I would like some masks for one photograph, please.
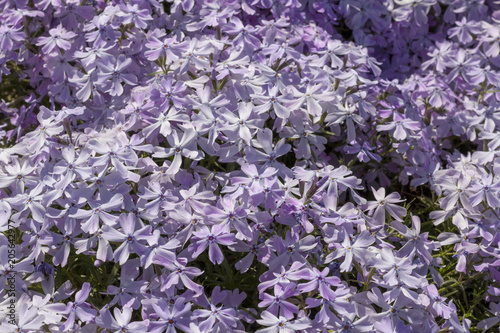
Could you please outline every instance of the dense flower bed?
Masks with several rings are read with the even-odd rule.
[[[500,0],[113,0],[0,0],[0,242],[0,316],[0,332],[466,332],[497,328],[500,321],[500,131]]]

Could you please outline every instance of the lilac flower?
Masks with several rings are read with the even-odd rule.
[[[86,73],[88,74],[96,68],[91,66],[96,63],[97,58],[107,63],[111,63],[114,57],[112,53],[109,52],[114,46],[106,44],[108,45],[95,45],[92,47],[86,47],[84,51],[75,51],[74,56],[75,57],[82,60],[80,60],[85,68],[91,69]]]
[[[237,205],[237,201],[233,199],[228,196],[224,196],[219,202],[218,206],[211,206],[209,205],[204,208],[204,212],[208,217],[212,221],[221,225],[227,225],[232,228],[236,229],[238,233],[249,239],[253,238],[252,232],[246,220],[247,213],[243,207]]]
[[[62,268],[65,266],[70,253],[71,245],[74,241],[73,237],[77,236],[76,227],[76,221],[73,219],[68,219],[65,224],[64,227],[64,235],[53,233],[52,234],[53,239],[55,244],[59,244],[59,249],[54,256],[53,260],[53,264],[56,266],[60,264]]]
[[[482,30],[480,26],[477,22],[467,22],[466,16],[461,18],[463,19],[459,22],[456,22],[457,27],[449,29],[448,32],[449,36],[452,37],[457,36],[460,43],[466,44],[470,43],[473,39],[473,35],[478,35]]]
[[[205,299],[205,309],[199,309],[194,311],[193,318],[207,318],[199,323],[200,330],[204,332],[213,329],[217,330],[218,329],[222,331],[224,330],[229,331],[237,327],[238,321],[238,315],[235,309],[222,305],[216,306],[228,296],[228,291],[220,291],[220,287],[216,286],[212,292],[210,303]]]
[[[339,197],[341,193],[349,189],[355,200],[361,202],[361,198],[355,194],[354,189],[363,189],[360,185],[360,180],[353,176],[351,171],[346,168],[346,166],[342,165],[338,168],[328,167],[323,170],[322,175],[324,177],[319,183],[318,191],[326,190],[324,197],[326,206],[334,210],[336,209]]]
[[[147,202],[144,206],[149,212],[153,216],[157,215],[161,210],[166,210],[175,207],[174,203],[177,202],[178,198],[171,194],[171,190],[167,189],[162,189],[160,183],[156,182],[150,182],[149,187],[145,187],[143,190],[144,194],[140,195],[140,198],[146,200],[152,200]]]
[[[255,47],[259,47],[261,43],[257,37],[253,36],[253,33],[255,33],[256,29],[250,25],[244,26],[240,19],[236,17],[231,17],[229,24],[226,25],[224,30],[231,35],[236,35],[233,40],[234,45],[241,45],[245,47],[253,46]]]
[[[251,267],[256,256],[259,262],[264,262],[266,257],[270,257],[270,253],[268,248],[263,244],[259,244],[257,240],[250,244],[245,242],[236,240],[235,244],[228,246],[232,251],[243,252],[248,252],[248,254],[242,259],[235,263],[235,268],[242,273],[245,273]]]
[[[154,89],[151,94],[151,99],[157,103],[162,111],[169,109],[172,103],[176,109],[180,109],[184,106],[187,100],[184,96],[187,89],[186,85],[185,85],[180,81],[178,81],[173,84],[173,80],[170,76],[165,79],[162,79],[157,89]]]
[[[220,110],[221,116],[225,119],[226,123],[220,130],[227,134],[231,139],[235,140],[239,138],[244,141],[248,145],[250,145],[250,141],[255,133],[255,130],[259,128],[261,121],[258,119],[251,119],[253,110],[251,106],[246,104],[242,103],[238,105],[238,117],[227,109],[224,108]]]
[[[290,109],[286,108],[285,105],[288,100],[283,94],[278,95],[279,90],[280,91],[278,86],[275,86],[271,88],[270,87],[267,96],[263,96],[259,94],[252,95],[254,101],[258,103],[255,109],[256,113],[259,114],[269,111],[272,107],[277,117],[284,119],[288,118],[290,115]]]
[[[177,122],[187,122],[190,118],[185,114],[181,113],[181,111],[174,108],[169,108],[168,110],[162,113],[159,113],[157,117],[149,117],[144,121],[150,125],[144,126],[142,130],[144,137],[148,138],[157,136],[158,132],[167,138],[172,132],[172,123]]]
[[[0,324],[0,328],[1,328],[9,332],[26,332],[38,330],[44,323],[45,319],[43,315],[38,315],[38,307],[33,304],[29,304],[32,302],[25,301],[21,305],[19,300],[17,308],[18,308],[19,317],[18,321],[13,324],[5,321]]]
[[[306,92],[299,92],[296,88],[292,86],[291,90],[294,97],[299,98],[296,100],[291,102],[288,106],[293,109],[299,109],[306,102],[307,112],[314,116],[319,116],[323,113],[323,109],[318,101],[327,102],[334,100],[335,96],[332,92],[326,91],[321,91],[323,86],[319,84],[312,85],[311,84],[306,87]]]
[[[53,174],[59,175],[63,175],[61,181],[56,185],[56,189],[64,190],[74,179],[77,176],[82,179],[86,179],[90,176],[91,172],[91,168],[87,166],[88,160],[90,156],[90,151],[85,149],[80,151],[77,158],[75,148],[72,144],[62,150],[62,161],[54,166]]]
[[[311,159],[312,153],[311,144],[320,152],[325,150],[324,146],[327,142],[326,138],[314,133],[320,128],[316,125],[311,126],[309,122],[304,120],[301,116],[296,116],[295,114],[290,117],[290,123],[292,127],[285,127],[279,136],[286,138],[299,139],[297,147],[296,156],[298,158]]]
[[[359,145],[358,143],[354,143],[352,147],[347,146],[343,149],[349,154],[357,154],[358,161],[359,160],[363,162],[367,162],[371,160],[369,159],[372,159],[380,163],[382,159],[380,155],[371,152],[375,148],[370,146],[367,142],[363,142],[363,145]]]
[[[435,285],[431,284],[431,285],[424,287],[424,289],[428,298],[424,303],[427,306],[431,306],[433,311],[438,315],[444,318],[448,319],[454,311],[445,302],[445,298],[440,296],[437,289]]]
[[[392,221],[391,224],[395,229],[405,237],[407,241],[399,251],[399,254],[403,256],[410,256],[410,254],[418,254],[418,258],[423,258],[428,265],[432,262],[432,251],[438,248],[435,242],[428,240],[428,232],[421,233],[421,224],[419,216],[412,216],[412,229],[411,229],[404,225],[399,221]]]
[[[33,217],[33,219],[39,222],[44,222],[45,208],[42,204],[42,200],[47,197],[43,191],[45,187],[43,183],[41,183],[33,189],[27,193],[19,194],[15,197],[10,200],[10,204],[15,207],[17,206],[21,207],[17,210],[21,213],[25,211],[29,211]]]
[[[108,285],[106,292],[101,294],[108,295],[114,295],[113,299],[108,304],[111,306],[117,304],[123,307],[129,307],[137,311],[141,304],[139,297],[142,297],[141,290],[147,286],[149,282],[142,280],[136,281],[137,277],[139,274],[138,263],[138,259],[134,259],[126,262],[121,268],[120,283],[119,287],[112,285]]]
[[[267,289],[273,287],[277,285],[285,286],[286,285],[307,277],[310,276],[310,271],[308,268],[304,268],[305,264],[304,262],[296,261],[291,264],[290,268],[285,268],[285,266],[281,266],[281,273],[273,272],[274,278],[269,274],[270,272],[264,274],[261,278],[261,282],[258,287],[259,292],[262,292]]]
[[[0,28],[0,49],[6,51],[11,51],[16,42],[19,42],[25,39],[26,35],[24,31],[22,31],[22,26],[15,27],[13,26],[2,25]]]
[[[287,168],[276,160],[277,158],[286,154],[291,148],[290,144],[286,144],[283,138],[274,145],[272,142],[272,131],[268,129],[264,129],[266,130],[257,132],[257,137],[260,144],[264,152],[262,152],[252,147],[248,147],[246,150],[247,158],[248,163],[253,164],[256,162],[265,162],[265,166],[273,167],[278,170],[282,174],[289,174],[288,168]]]
[[[467,176],[460,174],[459,178],[451,182],[448,180],[442,184],[444,191],[445,196],[442,200],[441,205],[445,210],[450,210],[454,208],[459,200],[463,207],[467,209],[472,208],[470,204],[468,198],[472,192],[468,189],[471,179]]]

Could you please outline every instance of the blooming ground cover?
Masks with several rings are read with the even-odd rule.
[[[464,332],[497,331],[500,320],[500,0],[96,0],[0,0],[0,332]]]

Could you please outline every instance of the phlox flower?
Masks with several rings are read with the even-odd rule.
[[[127,4],[120,6],[121,12],[117,12],[117,16],[121,17],[123,21],[122,22],[123,24],[127,24],[131,23],[135,26],[142,29],[146,29],[148,25],[147,21],[153,20],[150,14],[148,9],[139,9],[139,4]]]
[[[311,327],[310,321],[307,317],[303,317],[295,320],[288,320],[282,316],[277,317],[268,311],[264,311],[261,315],[262,319],[258,319],[257,322],[262,325],[267,326],[266,328],[257,330],[256,333],[293,333],[299,330],[305,330]]]
[[[227,225],[231,228],[233,228],[244,238],[249,239],[253,238],[252,230],[248,224],[246,217],[248,215],[244,207],[241,207],[236,200],[228,196],[224,196],[219,201],[217,206],[206,205],[204,211],[210,221],[223,225]]]
[[[137,84],[137,78],[134,74],[128,73],[124,70],[132,64],[132,59],[127,57],[122,54],[115,61],[111,62],[108,58],[104,58],[99,62],[97,64],[100,70],[98,74],[98,79],[97,83],[105,85],[109,87],[104,91],[107,92],[112,96],[118,96],[122,95],[124,91],[123,87],[121,83],[124,82],[129,85],[133,86]]]
[[[425,283],[427,281],[421,277],[415,277],[415,273],[413,271],[416,267],[416,265],[412,263],[412,257],[396,257],[391,249],[387,248],[383,248],[380,252],[380,257],[371,259],[371,261],[376,268],[385,272],[383,276],[384,282],[392,286],[402,283],[412,288],[415,288]]]
[[[420,129],[420,122],[405,118],[396,113],[394,116],[394,120],[386,124],[377,125],[377,131],[391,131],[395,139],[400,140],[404,140],[409,134],[413,134],[415,130],[416,131]]]
[[[24,294],[17,302],[16,307],[16,311],[18,314],[18,319],[16,320],[16,324],[12,324],[5,320],[0,324],[0,328],[6,332],[29,332],[39,330],[43,325],[45,321],[45,316],[38,313],[38,307],[32,303],[27,294]]]
[[[367,248],[376,241],[373,236],[371,236],[370,232],[365,230],[355,237],[351,237],[344,229],[344,239],[341,246],[334,252],[328,255],[326,259],[325,259],[327,263],[333,260],[341,257],[345,257],[344,260],[340,266],[341,271],[351,271],[352,267],[352,262],[355,257],[357,261],[364,263],[373,255]]]
[[[230,292],[225,290],[221,291],[219,286],[217,286],[213,289],[210,300],[209,302],[204,294],[198,302],[206,308],[193,311],[193,319],[202,318],[207,318],[199,323],[200,331],[207,332],[213,329],[215,331],[233,331],[238,325],[239,321],[238,314],[235,309],[226,305],[224,301],[230,294]],[[222,302],[224,304],[217,305]]]
[[[82,289],[76,293],[74,302],[68,302],[66,309],[65,314],[68,315],[67,319],[64,323],[60,328],[61,333],[68,330],[68,329],[72,328],[77,318],[84,322],[88,322],[94,320],[97,314],[97,310],[93,309],[91,305],[85,301],[89,296],[91,288],[90,284],[86,282],[82,284]]]
[[[354,122],[360,126],[364,126],[365,120],[359,115],[354,113],[355,109],[355,105],[348,105],[346,102],[345,105],[337,104],[333,112],[329,112],[325,120],[330,124],[336,124],[341,123],[345,121],[347,126],[347,142],[353,142],[356,138],[356,132]]]
[[[104,307],[100,312],[100,315],[96,319],[96,324],[103,328],[110,330],[110,332],[120,332],[141,333],[147,330],[149,320],[142,321],[138,322],[131,322],[131,320],[133,309],[128,307],[124,307],[121,311],[117,308],[114,308],[113,315],[114,313],[114,319],[108,307]]]
[[[498,196],[500,189],[500,182],[494,182],[493,175],[488,175],[482,177],[481,181],[474,181],[472,185],[469,188],[471,194],[469,197],[469,201],[473,207],[479,205],[485,198],[488,205],[493,208],[496,208],[500,206],[500,200]]]
[[[261,302],[257,305],[260,307],[267,307],[266,312],[267,311],[276,316],[280,315],[284,317],[289,320],[294,318],[294,314],[298,313],[299,311],[298,307],[285,299],[295,296],[299,294],[299,293],[296,289],[295,283],[287,283],[283,287],[278,284],[274,286],[274,296],[264,293],[260,294]]]
[[[149,40],[145,45],[148,49],[144,54],[150,61],[156,60],[163,55],[167,61],[167,64],[170,64],[178,59],[182,53],[187,47],[187,43],[183,42],[179,43],[176,38],[167,38],[162,41],[158,38],[153,36]]]
[[[281,269],[281,267],[286,267],[290,262],[300,261],[298,262],[307,263],[304,253],[316,247],[316,240],[314,236],[308,235],[304,237],[300,237],[298,232],[291,230],[293,231],[288,231],[285,236],[285,241],[280,236],[275,235],[272,241],[273,248],[279,255],[269,263],[269,270],[275,272]]]
[[[385,187],[381,187],[377,190],[372,188],[372,191],[375,197],[376,201],[368,201],[366,209],[368,210],[375,209],[373,216],[373,221],[382,226],[386,220],[385,213],[388,212],[395,220],[401,221],[405,217],[407,213],[406,209],[395,204],[405,201],[400,199],[400,194],[395,192],[385,196]]]
[[[136,230],[136,216],[132,213],[127,214],[122,214],[119,219],[119,223],[122,229],[119,231],[108,225],[104,225],[102,229],[103,232],[102,237],[111,242],[121,242],[121,245],[114,251],[114,260],[122,265],[128,260],[130,253],[136,253],[140,255],[145,252],[146,248],[144,244],[139,242],[143,240],[147,240],[152,237],[151,232],[151,226],[148,225]]]
[[[301,293],[308,292],[314,290],[318,290],[320,294],[323,298],[334,300],[335,298],[335,294],[331,288],[334,286],[338,286],[341,284],[341,280],[335,276],[327,276],[330,270],[327,266],[323,271],[320,271],[314,267],[308,271],[308,276],[302,278],[310,281],[308,282],[299,284],[297,287]]]
[[[70,40],[76,36],[75,32],[67,31],[60,23],[57,27],[49,30],[50,37],[46,37],[44,36],[38,37],[38,42],[35,44],[38,46],[43,46],[41,51],[45,54],[50,54],[53,50],[57,48],[57,50],[61,49],[65,51],[69,50],[71,48],[71,44]]]
[[[186,258],[179,257],[174,261],[172,262],[169,257],[165,257],[160,253],[153,258],[153,263],[162,265],[171,272],[168,276],[164,275],[162,284],[161,291],[168,289],[173,286],[178,286],[178,284],[182,284],[186,288],[192,291],[197,295],[201,295],[203,291],[203,287],[193,282],[192,279],[193,277],[201,275],[203,272],[199,269],[195,267],[188,267],[186,266],[188,262]]]
[[[90,210],[80,209],[76,212],[69,215],[69,217],[77,219],[87,219],[81,226],[83,231],[91,234],[96,233],[99,228],[99,222],[101,221],[110,226],[113,226],[118,218],[119,217],[106,212],[114,210],[122,206],[123,200],[123,195],[118,193],[112,197],[105,203],[101,203],[97,201],[88,201],[91,208]]]
[[[173,333],[177,332],[176,328],[186,332],[190,331],[188,325],[190,321],[189,315],[191,315],[191,304],[187,302],[185,298],[179,296],[171,307],[165,301],[159,300],[158,304],[152,304],[153,309],[160,319],[156,321],[151,321],[148,328],[148,332],[160,333],[161,332]]]
[[[208,246],[209,250],[209,258],[212,263],[216,263],[220,265],[223,261],[224,257],[218,245],[219,244],[227,246],[234,244],[235,239],[235,235],[229,232],[229,229],[227,225],[216,225],[212,226],[211,230],[205,226],[201,226],[199,230],[193,232],[194,237],[191,240],[191,244],[188,248],[192,253],[193,257],[198,257]]]
[[[167,136],[167,140],[170,146],[169,148],[155,147],[153,157],[163,158],[173,156],[175,157],[166,173],[173,174],[178,172],[182,163],[182,156],[195,160],[201,159],[204,155],[203,151],[197,150],[196,133],[193,129],[186,129],[183,133],[181,140],[177,131],[173,131],[170,135]]]

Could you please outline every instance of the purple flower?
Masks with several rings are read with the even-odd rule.
[[[66,322],[60,327],[60,331],[65,331],[73,327],[73,326],[77,317],[80,321],[88,322],[95,319],[97,312],[89,303],[85,302],[89,295],[91,288],[89,283],[85,282],[83,285],[81,290],[76,293],[74,302],[68,302],[65,313],[68,315]]]
[[[189,332],[189,327],[191,311],[191,304],[186,302],[186,298],[178,297],[172,307],[168,305],[162,299],[156,304],[152,304],[156,314],[160,317],[160,320],[155,321],[151,321],[147,331],[158,333],[160,332],[175,333],[177,328],[185,332]]]
[[[301,238],[297,231],[292,230],[287,232],[284,240],[276,234],[273,239],[273,249],[278,253],[277,257],[270,261],[269,266],[270,271],[276,271],[281,269],[281,267],[286,267],[291,260],[293,262],[298,261],[303,263],[307,262],[304,256],[305,252],[310,250],[316,247],[316,240],[314,236],[310,235]]]
[[[383,248],[379,258],[374,258],[371,260],[374,266],[384,272],[383,278],[384,282],[392,286],[402,283],[409,287],[415,288],[423,284],[426,280],[416,275],[413,271],[416,267],[416,265],[412,263],[412,258],[408,256],[400,258],[395,256],[391,249]]]
[[[78,211],[74,213],[69,215],[69,217],[77,219],[87,219],[81,226],[83,231],[89,233],[96,233],[99,228],[99,222],[102,221],[107,225],[112,226],[115,224],[118,217],[107,212],[108,210],[111,211],[117,208],[122,206],[123,200],[123,195],[118,193],[113,196],[108,202],[101,204],[95,201],[90,201],[89,204],[91,208],[90,210],[78,209]]]
[[[485,198],[488,205],[493,208],[496,208],[500,206],[500,200],[498,197],[498,193],[500,190],[500,183],[498,182],[493,183],[493,178],[492,174],[487,176],[483,176],[481,182],[474,182],[472,186],[469,187],[470,192],[475,194],[469,195],[469,200],[473,208],[474,207],[481,203]]]
[[[230,331],[237,326],[239,321],[237,312],[232,307],[228,307],[223,305],[216,306],[221,302],[228,297],[228,291],[221,291],[219,286],[216,286],[212,292],[210,303],[204,296],[205,309],[199,309],[194,311],[193,316],[194,319],[199,318],[207,318],[199,323],[199,327],[201,331],[206,332],[212,329],[224,331]]]
[[[121,312],[118,308],[114,308],[114,319],[109,310],[110,309],[106,307],[101,310],[100,315],[96,319],[96,324],[103,328],[115,331],[120,331],[134,333],[138,333],[143,332],[147,329],[149,322],[148,320],[137,322],[131,322],[131,320],[133,309],[128,307],[124,307]]]
[[[185,51],[187,46],[186,43],[178,43],[176,38],[167,38],[162,41],[156,37],[152,36],[149,40],[150,41],[144,45],[150,49],[143,54],[151,61],[157,60],[159,57],[164,56],[167,61],[167,65],[178,59],[181,55],[183,51]]]
[[[363,231],[358,235],[354,238],[349,235],[346,230],[343,231],[344,239],[341,246],[334,252],[328,255],[326,259],[325,259],[327,263],[333,260],[344,256],[344,260],[340,266],[341,271],[351,271],[352,267],[352,262],[353,258],[362,263],[364,263],[373,255],[368,249],[369,246],[374,243],[375,239],[367,230]]]
[[[42,51],[44,54],[48,54],[52,52],[57,46],[57,50],[61,49],[67,52],[71,48],[71,44],[70,40],[76,36],[76,34],[70,31],[66,31],[61,23],[55,28],[49,30],[50,37],[46,37],[42,36],[38,38],[37,46],[42,46],[43,44]]]
[[[121,231],[119,231],[108,225],[104,225],[102,229],[103,231],[102,237],[107,240],[113,242],[121,242],[121,245],[114,251],[114,260],[122,265],[127,261],[131,253],[136,253],[140,255],[145,252],[146,248],[144,244],[140,243],[140,241],[149,239],[152,237],[151,230],[151,226],[148,225],[136,230],[136,216],[132,213],[127,214],[122,214],[119,220]]]
[[[203,291],[203,287],[193,282],[192,279],[193,277],[201,275],[203,272],[199,269],[195,267],[186,267],[187,259],[178,257],[174,262],[170,261],[168,257],[163,257],[160,253],[154,257],[153,262],[154,263],[162,265],[171,272],[169,275],[163,278],[163,282],[162,284],[161,291],[168,289],[172,286],[176,286],[180,284],[184,285],[188,289],[196,293],[196,295],[200,295]]]
[[[299,293],[296,289],[295,283],[289,283],[282,286],[278,285],[274,285],[274,296],[264,293],[260,294],[260,298],[263,300],[257,305],[260,307],[267,307],[266,312],[267,311],[276,316],[280,315],[284,317],[289,320],[294,318],[294,314],[298,313],[299,311],[298,307],[285,299],[298,295]]]
[[[205,154],[197,149],[196,138],[196,133],[191,129],[186,129],[183,134],[182,138],[179,140],[178,132],[174,131],[169,135],[167,136],[167,140],[170,145],[170,148],[166,148],[156,147],[154,152],[153,157],[163,158],[167,157],[174,156],[174,158],[167,172],[170,174],[174,174],[178,172],[181,166],[182,162],[182,156],[195,160],[201,159]]]
[[[224,257],[218,245],[219,244],[227,246],[234,244],[235,239],[235,235],[229,232],[228,226],[219,224],[212,226],[211,230],[205,226],[201,226],[199,231],[193,231],[194,236],[191,240],[191,244],[187,249],[192,252],[193,257],[198,257],[208,246],[209,252],[209,258],[212,263],[216,263],[220,265],[223,261]]]
[[[289,321],[285,317],[281,316],[277,317],[265,310],[261,315],[262,319],[258,319],[257,322],[263,326],[267,326],[266,328],[257,330],[256,333],[293,333],[299,330],[305,330],[311,328],[311,324],[308,318],[304,317],[299,319]]]
[[[123,19],[122,23],[127,24],[131,23],[135,26],[142,29],[146,29],[148,25],[147,21],[154,20],[151,16],[148,9],[140,9],[138,4],[129,5],[131,4],[120,5],[121,12],[116,14]]]
[[[308,292],[314,290],[318,290],[321,296],[327,299],[334,300],[336,296],[331,287],[340,285],[340,279],[335,276],[327,276],[330,270],[327,266],[322,272],[313,266],[312,270],[309,270],[309,276],[303,278],[310,281],[306,283],[299,284],[297,288],[299,289],[301,293]]]
[[[244,208],[238,205],[237,201],[232,198],[228,196],[224,196],[219,202],[217,206],[205,206],[204,212],[210,220],[221,225],[227,225],[231,228],[235,228],[239,235],[240,234],[249,239],[253,239],[252,231],[246,219],[247,213]]]
[[[133,59],[128,58],[124,55],[120,55],[116,60],[112,62],[107,58],[102,59],[102,61],[97,63],[97,64],[100,69],[97,84],[104,84],[110,86],[104,91],[109,93],[112,96],[119,96],[123,94],[123,88],[120,82],[124,82],[127,84],[132,86],[137,84],[137,77],[133,74],[127,73],[123,70],[131,65]]]
[[[360,126],[364,126],[364,120],[361,116],[354,113],[355,109],[353,105],[349,106],[347,103],[343,106],[338,103],[335,107],[336,110],[334,112],[330,112],[325,119],[329,124],[336,124],[341,123],[345,121],[347,126],[347,140],[349,143],[354,141],[356,138],[356,134],[354,122]]]
[[[372,191],[375,197],[376,201],[369,201],[366,208],[367,210],[375,209],[375,212],[373,214],[373,219],[378,225],[382,225],[386,222],[385,213],[388,212],[395,220],[401,221],[407,214],[406,209],[395,204],[405,201],[400,199],[401,198],[399,194],[395,192],[385,196],[385,188],[381,186],[378,190],[372,189]]]

